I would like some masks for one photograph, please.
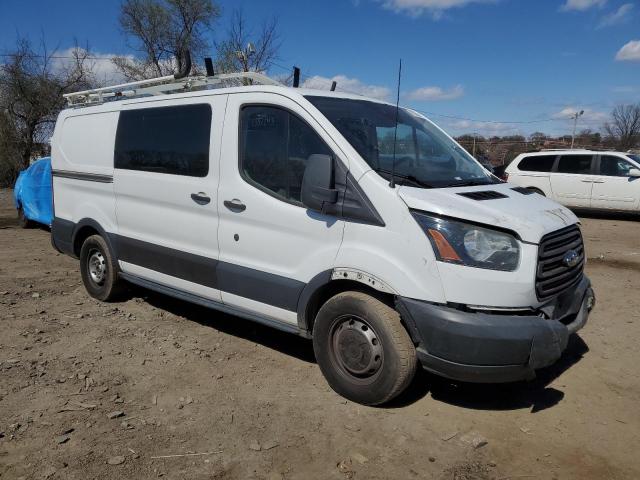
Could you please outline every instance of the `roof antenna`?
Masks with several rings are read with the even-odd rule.
[[[211,77],[215,76],[215,72],[212,60],[210,57],[205,57],[204,61],[205,61],[206,76]]]
[[[396,152],[396,144],[398,123],[399,105],[400,88],[401,80],[402,64],[402,60],[400,58],[399,65],[398,75],[397,90],[397,97],[395,117],[394,139],[393,148],[393,155],[391,175],[391,179],[389,185],[391,188],[395,188],[395,174]]]
[[[300,75],[300,70],[299,68],[294,66],[293,73],[293,86],[294,88],[298,88],[299,87]]]

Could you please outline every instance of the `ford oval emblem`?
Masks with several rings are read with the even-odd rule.
[[[562,260],[563,264],[568,267],[571,268],[576,266],[579,262],[579,257],[578,253],[574,250],[570,250],[565,253],[565,254]]]

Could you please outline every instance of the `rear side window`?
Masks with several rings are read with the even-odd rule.
[[[518,165],[518,169],[522,171],[541,172],[551,172],[556,156],[554,155],[546,155],[544,156],[531,156],[523,158]]]
[[[332,155],[330,149],[309,125],[288,111],[280,108],[268,106],[245,106],[241,112],[240,141],[240,167],[243,177],[255,186],[276,197],[300,205],[302,180],[309,156],[316,154]]]
[[[558,164],[557,171],[559,173],[586,174],[591,174],[592,155],[565,155],[560,157]]]
[[[115,168],[196,177],[206,177],[209,169],[209,150],[212,113],[210,105],[198,104],[121,111],[118,124],[115,146]]]
[[[619,157],[611,156],[601,156],[600,161],[600,175],[609,176],[629,177],[629,171],[634,168],[632,164],[625,160]]]

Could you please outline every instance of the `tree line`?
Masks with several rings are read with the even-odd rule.
[[[532,151],[547,149],[568,149],[573,144],[574,148],[582,148],[596,150],[634,151],[640,148],[640,103],[635,104],[619,105],[612,110],[610,120],[604,123],[600,131],[585,129],[576,134],[574,139],[571,135],[551,136],[539,131],[527,136],[520,135],[494,136],[488,137],[469,134],[461,135],[455,138],[466,150],[477,158],[497,166],[507,165],[519,154]]]

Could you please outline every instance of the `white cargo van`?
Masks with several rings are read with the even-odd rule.
[[[313,339],[317,362],[332,388],[349,399],[366,404],[381,404],[398,395],[411,381],[417,366],[453,379],[476,382],[501,382],[532,378],[535,370],[554,363],[565,349],[569,336],[584,325],[595,298],[584,272],[585,254],[578,220],[569,210],[546,198],[497,180],[451,138],[419,113],[376,100],[335,92],[289,88],[253,73],[252,85],[211,89],[219,78],[191,77],[177,90],[171,85],[113,87],[69,96],[70,106],[59,115],[52,141],[54,208],[52,243],[58,250],[79,258],[82,277],[89,295],[104,301],[113,300],[125,281]]]

